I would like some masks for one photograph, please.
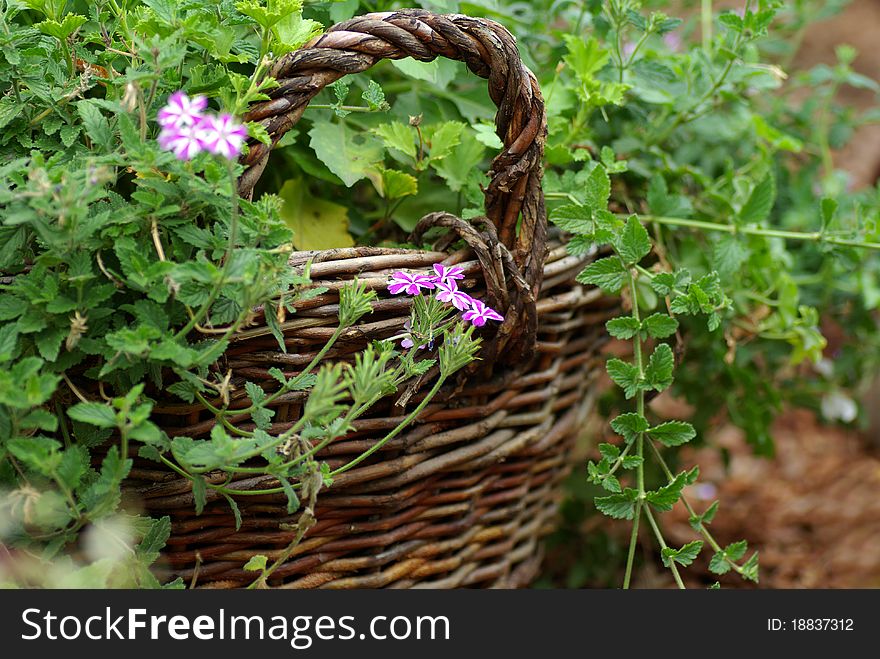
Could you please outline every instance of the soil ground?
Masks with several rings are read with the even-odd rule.
[[[711,530],[722,545],[745,537],[760,552],[761,588],[880,588],[880,454],[859,432],[821,424],[809,410],[791,410],[780,417],[774,427],[777,455],[772,460],[754,456],[741,431],[731,426],[722,428],[711,438],[709,446],[685,453],[686,464],[700,464],[702,485],[689,489],[688,498],[699,512],[717,498],[722,502]],[[695,538],[682,506],[664,516],[665,531],[670,541],[681,545]],[[708,557],[685,571],[690,587],[712,583],[719,578],[708,572]],[[723,587],[746,586],[737,578],[721,578]],[[720,447],[729,450],[730,462],[726,468],[721,459]]]

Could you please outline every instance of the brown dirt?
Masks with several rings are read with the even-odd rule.
[[[880,588],[880,456],[854,431],[821,425],[810,411],[796,410],[785,413],[773,427],[778,455],[770,460],[754,456],[740,430],[728,425],[717,432],[706,447],[684,453],[686,464],[700,464],[702,486],[689,488],[688,497],[699,511],[705,508],[714,498],[722,503],[711,530],[721,544],[744,538],[760,552],[761,588]],[[663,517],[667,536],[680,545],[695,538],[682,506]],[[686,571],[691,586],[699,586],[717,579],[707,571],[707,558]],[[731,457],[729,467],[723,465],[719,448],[726,448]],[[723,577],[724,587],[742,585],[738,579]]]

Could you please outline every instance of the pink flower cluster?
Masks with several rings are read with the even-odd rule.
[[[433,266],[434,274],[421,274],[398,271],[393,274],[388,287],[389,292],[395,295],[403,293],[413,296],[421,294],[423,290],[434,291],[437,299],[454,307],[463,312],[462,319],[478,327],[484,326],[488,320],[503,321],[503,316],[480,301],[458,289],[457,281],[464,279],[464,272],[462,268],[455,266],[448,267],[438,263]],[[404,347],[411,347],[412,343],[411,339],[404,339]]]
[[[201,151],[205,151],[222,156],[228,159],[234,159],[239,155],[247,135],[247,128],[227,113],[216,115],[203,112],[207,106],[207,99],[203,96],[197,96],[191,99],[182,90],[170,95],[167,103],[158,113],[157,120],[162,128],[158,138],[160,147],[174,153],[176,157],[182,160],[189,160]]]

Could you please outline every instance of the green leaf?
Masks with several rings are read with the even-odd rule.
[[[631,215],[628,219],[626,224],[617,244],[617,250],[620,256],[627,265],[636,264],[650,252],[651,248],[651,243],[647,231],[635,215]]]
[[[631,316],[625,316],[612,319],[606,322],[606,328],[610,335],[618,339],[627,340],[632,338],[638,334],[642,326],[640,322],[635,318]]]
[[[666,567],[670,567],[673,561],[678,563],[686,567],[692,564],[699,554],[703,546],[703,542],[699,540],[695,540],[676,550],[670,547],[663,548],[661,553],[662,561]]]
[[[567,34],[563,35],[568,53],[562,58],[575,74],[581,82],[592,82],[596,73],[603,68],[608,61],[610,56],[608,51],[600,46],[599,41],[594,37],[584,39],[577,36]]]
[[[666,314],[656,313],[642,320],[641,328],[646,331],[649,336],[660,339],[669,337],[675,333],[678,328],[678,321],[674,318]]]
[[[651,437],[665,446],[678,446],[688,442],[696,436],[696,432],[694,428],[690,423],[679,421],[669,421],[651,428],[647,432]]]
[[[646,388],[658,391],[662,391],[672,385],[673,379],[674,357],[671,349],[668,344],[660,343],[655,349],[649,359],[644,371]]]
[[[282,476],[283,477],[279,477],[279,481],[287,498],[287,505],[286,509],[288,514],[293,514],[300,508],[300,501],[292,485],[287,478]]]
[[[383,111],[389,109],[384,92],[380,84],[374,80],[370,80],[366,89],[361,96],[363,100],[367,103],[371,110],[378,111]]]
[[[671,510],[674,504],[679,500],[682,490],[686,483],[686,474],[683,472],[676,476],[674,480],[656,490],[647,492],[646,497],[647,501],[663,512]]]
[[[825,231],[830,227],[834,219],[835,214],[838,208],[838,202],[835,198],[824,197],[820,203],[820,210],[822,222],[822,230]]]
[[[576,235],[591,235],[593,231],[593,218],[590,209],[584,206],[573,204],[569,204],[554,209],[550,214],[550,220],[563,230]]]
[[[381,166],[376,166],[374,170],[368,173],[369,177],[380,196],[387,200],[394,200],[417,194],[418,190],[418,183],[416,177],[404,172],[392,169],[387,169]]]
[[[460,143],[454,148],[450,154],[440,160],[431,160],[430,165],[447,183],[450,189],[457,192],[466,188],[475,177],[478,181],[483,175],[480,169],[486,151],[484,147],[470,131],[462,134]]]
[[[603,210],[607,209],[610,192],[610,180],[604,167],[597,163],[596,165],[587,177],[584,192],[584,198],[585,206],[592,210]]]
[[[316,119],[309,133],[311,146],[318,158],[349,187],[366,176],[369,169],[382,161],[383,151],[381,143],[374,137],[360,133],[356,135],[351,132],[346,123],[334,123],[328,120]]]
[[[6,324],[0,327],[0,364],[12,359],[15,354],[17,349],[18,333],[18,327],[14,324]]]
[[[628,455],[624,457],[621,463],[622,467],[627,470],[634,469],[642,464],[643,464],[643,459],[641,456],[633,455]]]
[[[102,428],[116,428],[118,424],[115,410],[108,404],[92,402],[80,402],[67,410],[67,414],[71,419]]]
[[[625,362],[617,358],[610,358],[606,365],[607,371],[612,380],[619,386],[624,389],[626,399],[632,398],[637,392],[640,386],[639,371],[635,365]]]
[[[203,511],[207,500],[207,487],[206,482],[203,476],[197,474],[192,476],[192,489],[196,514],[200,516]]]
[[[425,128],[426,140],[429,147],[429,155],[431,162],[445,158],[451,154],[454,148],[460,144],[463,131],[466,126],[464,123],[455,121],[447,121]]]
[[[241,512],[237,503],[232,497],[225,493],[223,495],[229,505],[231,510],[232,510],[235,522],[235,529],[236,531],[240,530],[242,523],[242,517]]]
[[[152,564],[158,559],[160,551],[165,545],[170,535],[171,529],[171,522],[169,516],[164,516],[158,519],[151,519],[149,528],[142,538],[135,550],[138,557],[143,562],[148,565]]]
[[[266,569],[267,563],[267,556],[259,554],[253,556],[247,561],[243,567],[244,570],[257,572],[261,572]]]
[[[59,451],[61,444],[53,439],[41,436],[35,436],[26,438],[22,437],[13,438],[6,443],[6,447],[11,454],[30,469],[45,476],[50,476],[61,463],[62,455]]]
[[[638,497],[638,493],[635,489],[629,488],[625,488],[622,492],[602,497],[595,497],[594,501],[596,506],[599,511],[608,516],[615,519],[625,519],[629,520],[633,519],[635,511],[635,505]]]
[[[720,551],[715,553],[710,561],[709,568],[711,572],[719,575],[723,575],[730,571],[731,566],[727,560],[723,551]]]
[[[316,21],[309,19],[303,19],[300,11],[296,10],[284,17],[275,24],[273,29],[276,39],[273,45],[273,54],[278,55],[296,50],[314,37],[323,32],[323,26]]]
[[[576,278],[579,283],[596,285],[604,291],[611,294],[617,294],[629,277],[628,272],[620,258],[615,256],[611,256],[592,262]]]
[[[748,248],[738,236],[730,234],[725,234],[716,240],[713,247],[714,266],[722,276],[729,277],[736,274],[751,254]]]
[[[376,126],[370,131],[380,138],[387,149],[395,150],[408,157],[414,162],[417,156],[416,132],[413,128],[398,121],[393,122]]]
[[[85,99],[76,103],[76,107],[82,119],[86,133],[95,145],[102,147],[106,151],[112,151],[114,139],[110,124],[107,118],[103,115],[98,107],[92,99]]]
[[[61,22],[49,19],[36,24],[36,27],[43,33],[55,37],[60,40],[64,41],[80,27],[88,21],[87,17],[77,14],[67,14]]]
[[[623,437],[627,443],[631,443],[637,438],[638,434],[648,430],[649,424],[646,418],[640,414],[636,413],[626,413],[618,416],[612,420],[610,425],[615,432]]]
[[[693,515],[689,517],[689,522],[691,526],[696,532],[700,532],[703,526],[712,522],[718,510],[719,503],[716,499],[701,515]]]
[[[742,222],[749,223],[759,223],[764,221],[768,218],[773,206],[776,195],[775,180],[769,175],[755,186],[746,202],[740,211],[739,217]]]
[[[279,195],[283,201],[280,214],[294,233],[293,244],[298,250],[320,250],[353,246],[354,242],[348,230],[348,210],[346,206],[318,198],[308,193],[307,187],[303,179],[289,179],[282,185]]]
[[[756,550],[742,566],[742,578],[758,583],[759,581],[759,574],[758,553]]]

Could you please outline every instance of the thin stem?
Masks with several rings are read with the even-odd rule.
[[[642,508],[648,509],[644,504],[646,497],[644,479],[643,433],[639,433],[635,439],[636,453],[640,460],[636,468],[637,484],[638,491],[630,540],[623,589],[629,589],[636,547],[638,539],[638,531]],[[638,293],[636,285],[636,275],[630,270],[629,281],[629,287],[631,296],[632,316],[635,320],[640,321],[640,316],[638,306]],[[640,333],[636,333],[634,340],[634,357],[640,381],[644,376],[642,347]],[[644,417],[645,402],[644,391],[640,389],[637,394],[637,411],[640,416]]]
[[[228,243],[223,265],[219,279],[212,288],[207,300],[198,311],[194,313],[189,322],[175,334],[174,339],[185,337],[209,312],[213,304],[219,296],[222,288],[227,282],[234,249],[237,238],[238,210],[239,206],[238,202],[237,181],[235,174],[235,161],[226,159],[227,170],[231,186],[231,215],[230,219]]]
[[[709,52],[711,48],[711,44],[713,36],[713,9],[712,0],[701,0],[701,31],[702,47],[705,52]]]
[[[329,473],[331,477],[335,476],[349,470],[362,462],[375,452],[379,450],[399,433],[416,418],[433,398],[439,390],[445,381],[446,377],[442,373],[432,388],[425,397],[419,404],[408,416],[380,441],[376,443],[366,451],[345,465]]]
[[[644,505],[644,509],[649,523],[661,548],[661,550],[666,548],[667,546],[660,530],[648,505]],[[669,567],[672,573],[678,588],[684,590],[685,587],[674,560],[670,560]]]
[[[674,476],[668,465],[659,450],[653,442],[649,442],[653,452],[665,475],[670,482],[674,481]],[[700,532],[712,549],[717,553],[723,551],[723,549],[708,529],[700,522]],[[691,517],[697,517],[695,510],[682,492],[680,499]],[[725,556],[726,562],[739,574],[743,575],[743,569],[735,562]]]
[[[869,249],[874,250],[880,250],[880,243],[844,238],[838,238],[828,235],[823,232],[802,232],[733,225],[697,220],[664,216],[644,215],[640,217],[645,221],[672,226],[679,226],[732,234],[738,234],[780,238],[788,240],[795,240]],[[626,218],[626,214],[619,214],[617,217]]]

